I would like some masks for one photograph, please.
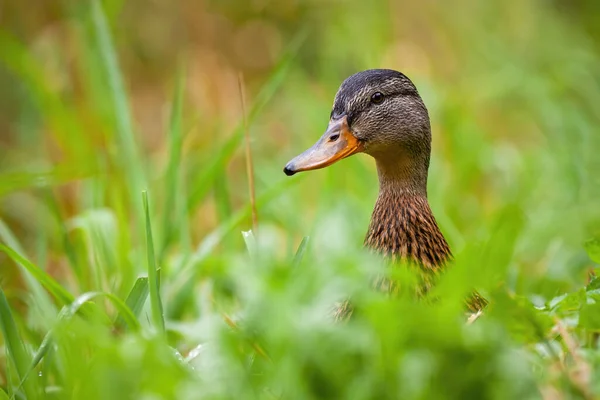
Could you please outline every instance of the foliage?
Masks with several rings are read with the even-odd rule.
[[[130,2],[92,0],[61,3],[59,11],[40,8],[60,19],[37,31],[11,27],[0,29],[1,128],[9,134],[0,141],[0,398],[181,398],[520,399],[594,398],[600,395],[600,280],[594,273],[600,261],[600,136],[597,131],[600,84],[595,21],[581,1],[568,5],[530,0],[518,3],[457,1],[453,6],[424,1],[422,6],[385,2],[314,3],[310,1],[260,7],[257,2],[209,2],[203,14],[188,0],[160,10]],[[407,297],[389,298],[370,289],[371,277],[384,267],[380,259],[360,246],[377,191],[373,161],[358,155],[324,170],[287,179],[280,170],[288,159],[320,137],[336,87],[350,72],[382,66],[403,70],[414,80],[430,110],[435,137],[428,194],[435,214],[457,258],[426,302]],[[248,86],[247,118],[254,162],[259,231],[249,233],[252,209],[247,189],[243,145],[245,127],[237,79]],[[475,322],[467,324],[462,301],[474,287],[491,301],[489,306]],[[358,311],[348,323],[332,323],[332,305],[350,296]],[[181,26],[199,42],[184,42]],[[164,41],[168,28],[178,40]]]

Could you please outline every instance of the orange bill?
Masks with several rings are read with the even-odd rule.
[[[327,129],[323,136],[310,148],[287,163],[284,169],[284,173],[289,176],[298,172],[323,168],[351,155],[362,151],[362,143],[354,136],[349,128],[346,116],[336,120],[331,120]]]

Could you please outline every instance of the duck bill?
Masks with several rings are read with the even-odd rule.
[[[284,173],[289,176],[298,172],[323,168],[351,155],[362,151],[362,144],[352,133],[348,125],[347,118],[345,117],[335,120],[331,120],[326,131],[320,139],[310,148],[287,163],[284,169]]]

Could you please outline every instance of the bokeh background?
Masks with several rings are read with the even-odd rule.
[[[600,4],[596,1],[308,1],[166,1],[6,1],[0,2],[0,241],[10,249],[0,254],[0,283],[12,312],[0,354],[0,385],[9,396],[72,398],[129,398],[143,396],[206,398],[453,398],[471,395],[481,398],[592,398],[600,393],[595,367],[600,363],[597,334],[600,329],[599,283],[592,278],[600,256]],[[428,191],[433,211],[458,260],[437,293],[443,300],[432,305],[377,297],[364,284],[379,262],[360,248],[378,190],[374,162],[365,155],[355,156],[324,170],[287,178],[281,171],[286,162],[322,135],[338,85],[350,74],[368,68],[400,69],[416,83],[432,117],[433,149]],[[76,297],[89,292],[109,293],[125,301],[137,279],[148,272],[147,231],[141,191],[148,190],[155,259],[160,268],[160,298],[165,311],[166,333],[163,337],[149,301],[136,312],[143,333],[120,332],[115,304],[98,300],[93,311],[69,318],[57,314],[69,302],[31,270],[45,271],[59,287]],[[492,301],[488,315],[465,332],[460,301],[474,286]],[[351,293],[368,312],[347,325],[333,325],[325,318],[327,306]],[[255,187],[258,230],[253,237],[240,233],[253,228],[249,186]],[[249,135],[254,174],[252,183],[247,176],[245,132]],[[43,339],[53,329],[55,340],[43,349]],[[6,340],[13,325],[20,340]]]

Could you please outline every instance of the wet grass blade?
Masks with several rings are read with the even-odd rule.
[[[27,352],[24,344],[18,332],[16,324],[13,318],[11,309],[5,296],[4,291],[0,288],[0,326],[9,358],[15,367],[18,376],[20,381],[26,382],[27,371],[31,361],[30,355]],[[27,384],[24,387],[28,399],[37,397],[33,385]]]
[[[85,304],[95,299],[103,297],[107,298],[119,312],[119,317],[133,332],[138,332],[141,327],[136,317],[128,305],[112,293],[102,292],[88,292],[79,296],[70,304],[62,309],[58,316],[56,325],[45,336],[40,346],[34,355],[32,360],[24,375],[21,378],[20,388],[28,377],[47,354],[52,344],[52,337],[57,328],[62,324],[66,324]]]
[[[143,190],[142,195],[145,216],[146,228],[147,263],[148,269],[149,295],[150,295],[153,323],[156,329],[160,334],[164,334],[165,330],[164,317],[162,304],[160,294],[159,274],[157,270],[156,260],[154,251],[153,238],[148,203],[148,199],[147,192]]]
[[[242,235],[247,249],[250,256],[254,260],[257,255],[257,247],[256,238],[252,230],[248,230],[250,231],[242,231]]]

